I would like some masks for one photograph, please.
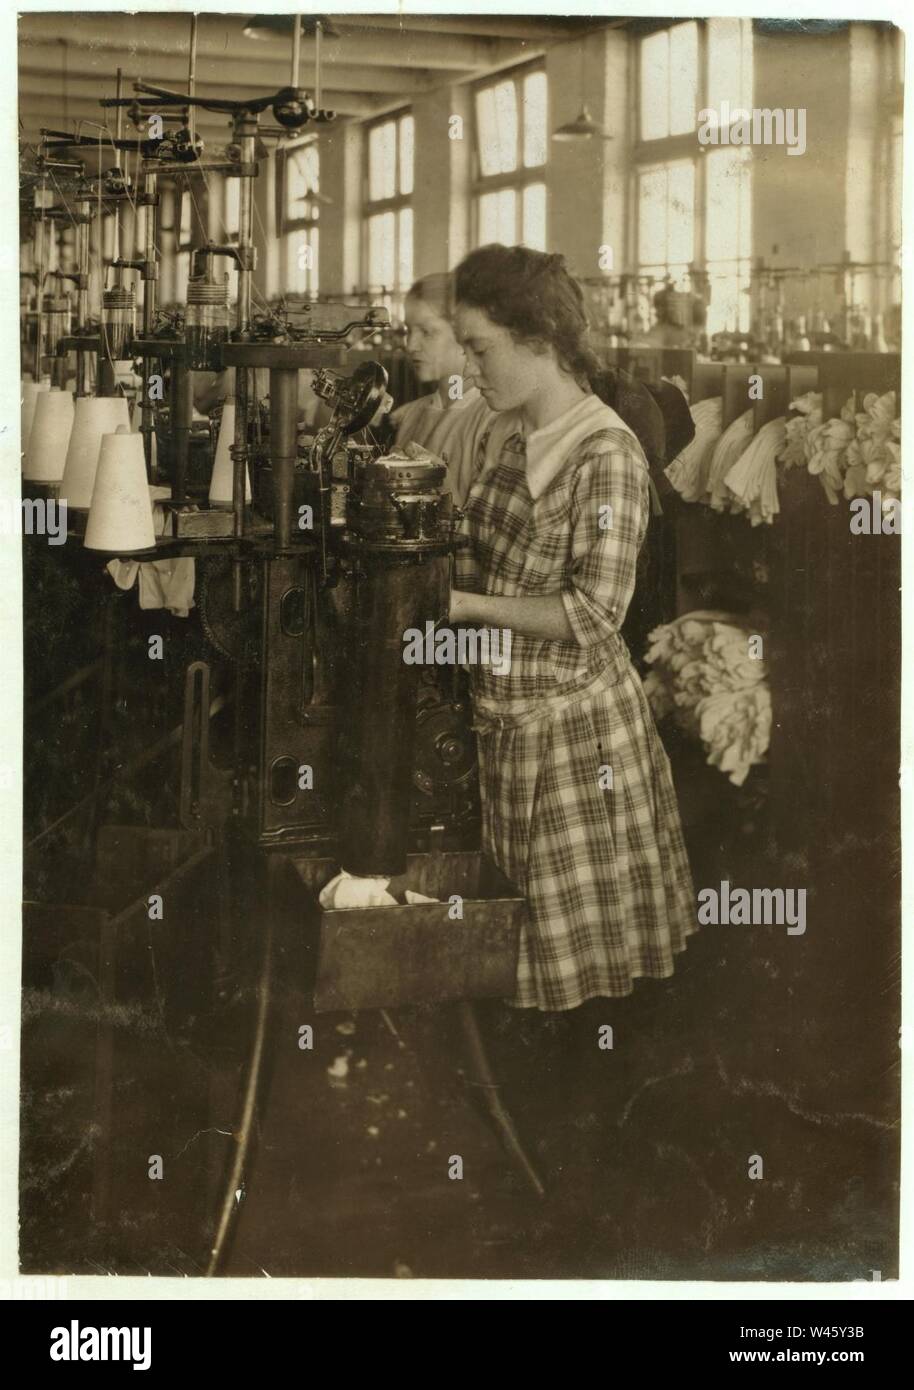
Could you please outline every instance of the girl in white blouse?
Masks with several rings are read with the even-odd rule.
[[[407,351],[421,383],[434,383],[436,389],[396,409],[390,418],[396,430],[395,443],[399,448],[413,441],[446,461],[454,504],[462,507],[473,480],[479,443],[494,418],[477,388],[463,384],[465,360],[450,323],[453,300],[453,277],[449,274],[432,274],[415,282],[406,299]]]

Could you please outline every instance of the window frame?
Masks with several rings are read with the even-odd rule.
[[[319,214],[306,208],[299,217],[289,217],[287,210],[287,194],[289,178],[289,160],[301,150],[309,146],[315,146],[318,162],[318,182],[320,178],[320,140],[312,135],[297,141],[286,144],[278,150],[277,175],[275,182],[275,222],[281,236],[290,231],[319,226]],[[319,199],[312,199],[312,203],[319,205]]]
[[[548,82],[546,88],[546,135],[545,158],[541,164],[526,166],[524,161],[525,128],[523,90],[523,82],[530,74],[539,73],[546,77],[545,59],[541,57],[513,65],[473,83],[471,91],[472,147],[472,175],[470,191],[471,211],[471,243],[474,248],[480,245],[481,201],[484,195],[510,189],[515,193],[515,232],[513,244],[521,244],[523,240],[523,194],[528,185],[543,184],[545,192],[545,216],[548,226],[548,183],[547,179],[549,124]],[[509,172],[486,175],[482,173],[480,153],[480,135],[477,99],[480,92],[500,85],[508,79],[514,82],[517,106],[516,167]]]
[[[319,139],[312,134],[302,139],[288,142],[277,151],[276,175],[274,185],[274,217],[280,253],[280,282],[286,285],[290,278],[290,261],[293,237],[304,240],[315,252],[312,268],[304,272],[306,280],[304,288],[287,289],[286,294],[292,297],[313,300],[319,293],[320,259],[320,203],[317,197],[305,203],[302,215],[290,218],[287,211],[288,202],[289,162],[296,153],[309,146],[314,146],[318,162],[318,190],[319,194],[321,155]]]
[[[636,277],[642,277],[642,266],[652,274],[656,266],[642,261],[640,241],[640,175],[651,167],[665,168],[674,163],[690,161],[694,169],[693,258],[689,265],[690,288],[703,297],[714,288],[709,279],[709,268],[719,264],[735,264],[737,279],[748,282],[754,257],[737,255],[722,261],[709,261],[707,255],[708,201],[707,154],[722,149],[745,150],[750,184],[749,196],[751,208],[754,150],[752,145],[730,146],[721,141],[713,145],[703,145],[698,142],[699,115],[708,105],[710,82],[710,22],[715,17],[699,18],[683,16],[663,25],[652,25],[649,32],[640,34],[633,48],[633,74],[635,135],[629,184],[631,212],[629,224]],[[651,35],[690,22],[697,23],[697,82],[694,129],[685,133],[649,139],[642,138],[641,126],[642,104],[642,41]],[[752,20],[744,16],[720,16],[739,19],[749,24],[752,36]],[[747,297],[744,318],[749,319],[751,307]],[[735,124],[738,105],[734,105],[730,125]],[[754,48],[751,72],[754,98]],[[714,313],[713,297],[708,303],[709,313]]]
[[[362,287],[369,293],[379,295],[383,294],[393,301],[400,301],[412,286],[400,282],[401,253],[400,238],[400,214],[408,210],[412,215],[412,247],[410,281],[414,279],[415,213],[413,200],[415,187],[415,115],[410,104],[387,112],[364,123],[363,127],[360,262]],[[394,195],[372,200],[370,196],[371,181],[370,150],[372,131],[390,123],[395,126]],[[394,226],[394,248],[393,253],[394,283],[387,285],[373,285],[370,279],[371,264],[370,253],[370,219],[386,213],[392,213]],[[411,191],[407,193],[400,192],[402,180],[401,167],[402,144],[400,130],[401,122],[407,119],[413,120],[413,144]]]

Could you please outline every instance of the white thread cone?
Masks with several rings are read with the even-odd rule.
[[[38,398],[40,393],[48,391],[50,387],[49,379],[36,383],[31,380],[24,380],[21,389],[21,448],[23,456],[27,450]]]
[[[235,401],[229,397],[224,404],[220,425],[209,492],[210,504],[216,506],[230,506],[232,502],[233,464],[230,452],[230,448],[234,440],[235,420]],[[251,491],[249,474],[246,468],[245,483],[245,502],[251,502]]]
[[[27,481],[58,484],[62,479],[74,414],[74,402],[71,393],[53,387],[38,396],[22,475]]]
[[[154,548],[155,536],[152,505],[147,477],[141,436],[131,433],[128,425],[120,425],[115,433],[103,435],[84,543],[86,548],[121,554]]]
[[[61,494],[71,508],[88,509],[91,504],[98,461],[103,435],[116,432],[119,425],[128,423],[128,403],[124,397],[82,397],[76,400],[73,428],[71,433],[61,488]]]

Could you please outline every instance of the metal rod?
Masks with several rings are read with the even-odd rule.
[[[253,239],[253,174],[256,152],[257,118],[249,113],[239,113],[235,128],[242,169],[240,180],[238,249],[239,261],[236,315],[236,337],[242,341],[249,335],[251,326]],[[236,367],[235,399],[236,403],[234,442],[232,446],[234,536],[243,538],[245,519],[245,489],[247,473],[248,429],[252,392],[252,374],[248,368]],[[242,604],[242,579],[240,562],[233,562],[233,610],[240,613]]]
[[[471,1000],[458,1001],[456,1009],[463,1036],[470,1075],[470,1083],[480,1088],[482,1097],[507,1153],[538,1198],[545,1198],[545,1188],[542,1180],[520,1139],[512,1117],[502,1100],[500,1086],[492,1067],[480,1028],[478,1014]]]
[[[321,107],[321,61],[322,39],[322,23],[318,18],[315,23],[315,106],[318,111]]]
[[[156,307],[156,212],[157,174],[148,168],[144,174],[144,242],[143,259],[144,263],[143,330],[143,338],[148,341],[153,335]],[[154,430],[154,410],[151,398],[148,378],[145,369],[141,401],[141,428],[148,477],[151,483],[156,483],[157,471],[153,452]],[[149,359],[145,359],[144,368],[148,367]]]
[[[91,214],[91,200],[88,195],[77,201],[77,212],[81,215],[77,225],[77,270],[79,278],[77,292],[77,320],[76,329],[79,334],[84,330],[88,317],[88,290],[91,224],[89,219]],[[76,355],[76,382],[77,396],[88,395],[88,355],[84,349],[78,349]]]
[[[293,17],[293,45],[290,84],[291,88],[298,88],[299,82],[301,46],[301,16],[297,14]]]
[[[46,186],[46,176],[42,174],[39,189],[39,215],[36,221],[35,237],[36,241],[36,269],[37,273],[36,290],[36,346],[35,381],[40,382],[43,374],[42,365],[44,330],[43,297],[45,270],[44,256],[45,233],[44,209]]]
[[[188,77],[188,95],[192,98],[195,94],[195,86],[197,46],[198,15],[192,14],[191,19]],[[189,107],[188,118],[188,128],[192,144],[195,136],[195,107],[192,102]]]
[[[121,237],[122,229],[122,218],[124,211],[124,202],[119,199],[115,205],[114,228],[114,240],[113,255],[115,260],[120,259],[122,241]],[[122,138],[123,116],[123,108],[118,105],[116,113],[116,138],[119,142]],[[117,68],[116,96],[119,101],[122,97],[123,77],[122,68]],[[122,277],[118,276],[118,282],[122,284]]]
[[[297,453],[297,405],[298,373],[296,369],[275,369],[270,369],[270,454],[272,473],[274,536],[276,545],[282,551],[291,543],[291,524],[294,471]]]
[[[186,489],[193,410],[192,377],[187,365],[180,354],[172,358],[171,429],[174,455],[173,460],[172,502],[182,502],[186,500]]]

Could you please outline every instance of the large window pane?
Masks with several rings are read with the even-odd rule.
[[[712,150],[705,157],[707,188],[705,253],[708,260],[723,260],[747,257],[751,254],[751,204],[750,193],[751,164],[748,150],[742,147],[726,148]]]
[[[319,148],[316,141],[287,153],[285,167],[285,216],[288,221],[297,221],[317,214],[317,205],[311,203],[311,195],[319,191]]]
[[[694,258],[694,164],[690,161],[678,161],[669,165],[642,171],[639,177],[639,265],[687,264]]]
[[[319,233],[317,228],[305,228],[292,231],[286,235],[286,272],[285,285],[290,292],[301,294],[316,295],[318,290],[318,273]]]
[[[399,192],[403,195],[409,195],[413,193],[414,179],[414,118],[410,115],[399,119],[399,163],[400,181]]]
[[[639,260],[642,265],[662,264],[666,259],[666,171],[662,169],[653,169],[641,172],[639,180]]]
[[[724,261],[709,261],[707,267],[710,295],[707,320],[707,330],[709,334],[727,331],[748,332],[750,312],[750,262]]]
[[[695,197],[694,193],[695,173],[694,164],[690,161],[672,164],[668,168],[667,238],[667,257],[670,262],[684,263],[692,260],[694,256]]]
[[[641,107],[641,137],[645,140],[664,138],[669,134],[668,98],[669,82],[669,40],[668,31],[664,30],[642,39],[640,51]]]
[[[695,130],[698,87],[698,26],[693,20],[645,37],[641,42],[640,52],[641,122],[641,139],[646,140],[661,139]]]
[[[686,133],[696,128],[696,103],[698,87],[698,28],[695,22],[674,26],[670,31],[669,76],[669,134],[674,135]]]
[[[751,110],[753,97],[752,68],[752,20],[715,18],[707,21],[708,83],[705,106],[717,112],[724,101],[728,102],[732,112],[737,109]]]
[[[369,200],[374,201],[394,197],[396,193],[396,152],[397,130],[395,121],[390,121],[371,128],[369,135]]]
[[[547,84],[545,72],[528,73],[523,82],[523,160],[525,167],[535,167],[546,163],[547,130]]]
[[[484,177],[513,171],[517,167],[518,121],[516,84],[512,79],[477,91],[476,102],[480,169]]]
[[[482,195],[479,201],[479,242],[483,245],[494,242],[509,245],[515,244],[517,239],[516,216],[516,190],[508,188]]]
[[[537,183],[529,185],[523,191],[522,219],[523,217],[522,240],[525,245],[535,250],[546,251],[546,184]]]
[[[373,288],[387,287],[392,288],[395,282],[395,214],[390,211],[370,217],[368,223],[369,242],[368,269],[369,286]]]

